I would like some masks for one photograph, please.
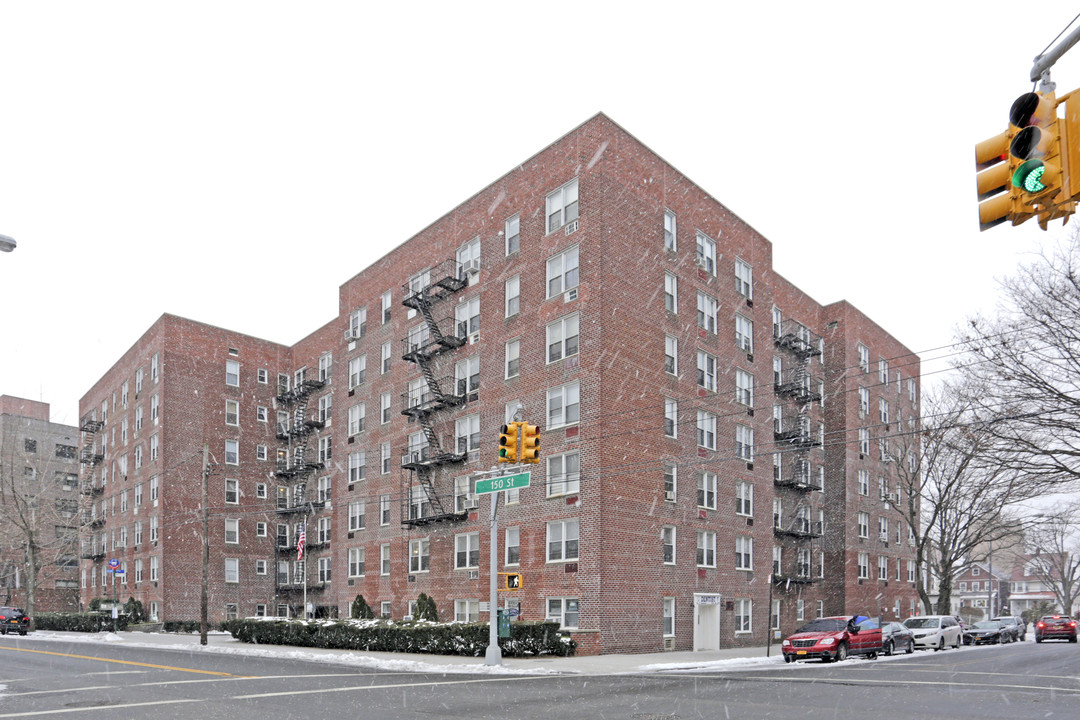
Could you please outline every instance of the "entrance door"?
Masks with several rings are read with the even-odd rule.
[[[694,650],[720,650],[720,594],[694,593]]]

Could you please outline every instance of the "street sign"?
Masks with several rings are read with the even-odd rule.
[[[517,474],[508,476],[477,480],[476,485],[475,494],[486,494],[525,487],[529,487],[531,474],[527,472]]]
[[[111,568],[118,568],[120,565],[120,561],[117,559],[113,558],[108,561],[108,566]]]

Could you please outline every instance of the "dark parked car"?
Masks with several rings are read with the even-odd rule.
[[[882,626],[882,633],[883,651],[885,655],[892,655],[896,652],[902,651],[908,654],[914,653],[914,635],[912,631],[901,623],[895,622],[888,622]]]
[[[978,621],[967,628],[964,637],[964,643],[969,645],[990,644],[1002,644],[1011,642],[1015,639],[1013,627],[999,620]]]
[[[21,608],[9,607],[0,607],[0,633],[5,635],[11,632],[16,632],[20,635],[25,636],[29,629],[30,619]]]
[[[1077,621],[1067,616],[1053,615],[1055,616],[1045,616],[1038,621],[1035,626],[1035,642],[1040,643],[1045,639],[1066,639],[1070,642],[1077,643]]]
[[[1013,631],[1014,639],[1021,641],[1026,640],[1026,624],[1022,618],[1014,616],[1000,616],[991,619],[1005,623],[1011,626]]]
[[[877,618],[836,616],[816,619],[808,623],[782,642],[782,652],[786,663],[795,660],[818,658],[825,662],[845,660],[850,655],[861,654],[873,659],[883,650],[881,627]]]

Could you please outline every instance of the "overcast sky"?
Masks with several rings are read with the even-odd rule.
[[[77,424],[79,399],[164,311],[290,345],[337,314],[337,287],[373,261],[598,111],[603,111],[773,242],[775,269],[823,303],[847,299],[924,357],[924,372],[932,373],[965,316],[994,308],[997,279],[1063,232],[1059,220],[1044,234],[1033,223],[978,232],[973,144],[1005,129],[1009,105],[1026,90],[1032,61],[1075,16],[1075,2],[1044,2],[1019,25],[1016,2],[803,2],[525,3],[37,2],[0,0],[0,233],[16,237],[18,249],[0,256],[0,393],[51,402],[54,421]],[[1073,49],[1052,71],[1060,94],[1080,85],[1080,48]]]

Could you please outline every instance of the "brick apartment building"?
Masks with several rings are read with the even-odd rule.
[[[34,592],[33,610],[39,612],[76,610],[79,598],[77,550],[78,518],[78,428],[50,421],[50,404],[4,395],[0,399],[0,604],[30,608],[28,566],[32,554],[36,555],[39,571]],[[32,541],[35,548],[34,554],[28,551]]]
[[[346,615],[357,594],[387,617],[409,616],[420,592],[434,597],[442,619],[487,620],[489,495],[475,496],[475,473],[495,466],[500,427],[515,416],[542,427],[542,457],[527,488],[505,492],[499,512],[499,571],[521,572],[523,589],[500,594],[501,604],[525,619],[555,618],[572,631],[586,652],[633,652],[761,644],[773,626],[785,632],[819,614],[877,611],[898,615],[914,611],[912,552],[904,528],[887,519],[893,467],[885,450],[889,436],[917,419],[919,359],[847,302],[821,306],[772,270],[771,243],[601,113],[504,176],[340,286],[339,316],[293,346],[283,346],[165,314],[85,396],[81,404],[88,521],[82,574],[86,597],[106,594],[100,583],[106,557],[126,563],[127,589],[161,619],[197,618],[201,548],[202,446],[209,443],[210,605],[214,616],[298,613],[308,606],[317,615]],[[306,563],[296,560],[296,535],[306,522]]]

